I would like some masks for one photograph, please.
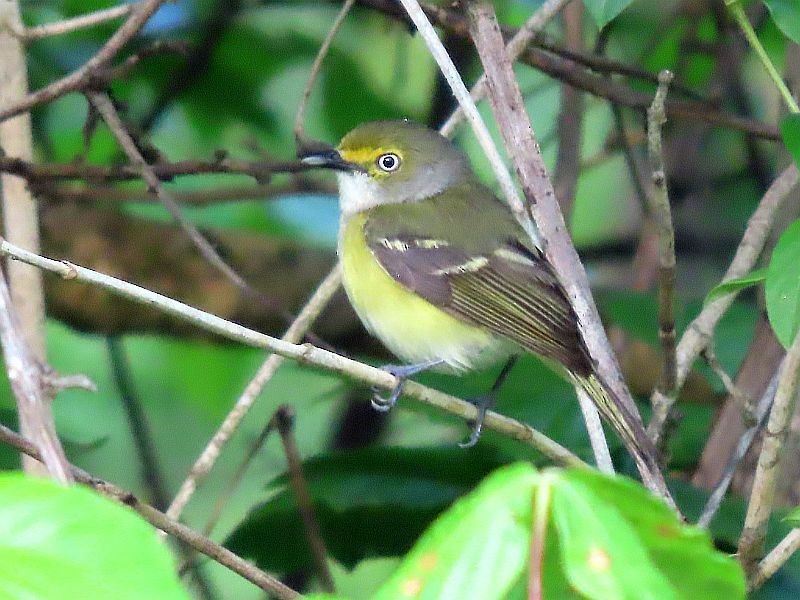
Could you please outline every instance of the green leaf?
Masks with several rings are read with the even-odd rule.
[[[704,301],[704,306],[720,298],[729,294],[738,292],[749,287],[762,283],[766,279],[767,271],[766,267],[752,271],[748,274],[739,278],[735,278],[719,284],[710,290]]]
[[[542,588],[545,598],[689,600],[711,597],[744,599],[745,582],[742,570],[733,558],[715,549],[706,531],[680,522],[675,514],[661,501],[637,483],[623,477],[607,477],[591,469],[549,469],[539,474],[528,463],[520,463],[497,470],[472,492],[439,517],[374,597],[378,600],[410,596],[417,598],[526,598],[530,564],[531,535],[535,528],[544,551],[541,568]],[[537,514],[534,529],[534,506]]]
[[[763,0],[769,10],[774,20],[782,32],[789,38],[796,43],[800,43],[800,4],[795,0]]]
[[[472,489],[483,477],[501,464],[490,447],[475,448],[468,454],[456,447],[446,448],[378,448],[329,454],[307,461],[304,468],[321,531],[331,557],[349,568],[367,556],[397,556],[406,553],[435,517],[455,500]],[[274,572],[285,573],[314,566],[296,504],[286,478],[282,476],[269,486],[270,499],[250,513],[226,542],[226,546],[238,554],[253,558],[260,567]]]
[[[18,473],[0,475],[0,582],[0,598],[35,598],[39,600],[73,598],[155,599],[160,600],[189,598],[177,579],[173,562],[166,548],[158,539],[154,529],[131,511],[86,489],[78,487],[65,488],[47,480],[28,478]]]
[[[800,527],[800,505],[791,510],[782,520],[790,525],[794,527]]]
[[[707,533],[699,528],[682,524],[667,506],[636,482],[623,477],[607,477],[594,471],[576,469],[562,472],[554,484],[553,499],[553,513],[561,544],[567,544],[573,551],[583,549],[573,555],[579,564],[564,568],[578,579],[569,579],[574,587],[591,585],[596,592],[586,596],[593,598],[672,598],[687,599],[717,597],[729,599],[745,598],[745,584],[743,572],[735,560],[715,549]],[[558,523],[564,523],[572,533],[567,536]],[[636,564],[636,573],[629,573],[631,564]],[[651,594],[643,596],[642,589],[652,590]],[[576,517],[572,512],[580,512],[584,517]],[[600,591],[601,584],[605,586],[605,592]],[[610,573],[617,575],[610,581]]]
[[[533,490],[540,476],[530,464],[518,463],[498,470],[488,478],[469,496],[459,501],[432,525],[394,574],[373,598],[377,600],[413,597],[418,600],[448,598],[485,600],[504,599],[524,573],[529,554]]]
[[[773,252],[768,271],[765,287],[765,294],[768,318],[779,341],[787,348],[791,345],[800,324],[800,219],[788,226],[779,239]]]
[[[800,168],[800,114],[789,114],[780,122],[780,128],[784,144],[792,156],[796,165]]]
[[[594,19],[599,29],[601,29],[624,10],[633,0],[585,0],[584,3]]]

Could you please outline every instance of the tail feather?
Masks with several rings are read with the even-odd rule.
[[[579,385],[587,392],[594,402],[600,413],[613,427],[636,462],[645,484],[663,494],[668,492],[660,467],[657,450],[647,435],[641,420],[638,415],[634,415],[600,379],[595,373],[585,376],[572,374],[573,381]]]

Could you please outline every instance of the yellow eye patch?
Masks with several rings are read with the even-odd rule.
[[[339,152],[342,158],[346,161],[361,165],[365,165],[371,171],[376,159],[383,154],[388,153],[400,154],[396,149],[379,147],[361,147],[352,149],[340,149]]]

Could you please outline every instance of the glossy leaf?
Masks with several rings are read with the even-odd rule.
[[[532,492],[539,476],[533,467],[523,462],[497,471],[467,497],[459,501],[432,525],[385,586],[374,596],[374,600],[388,600],[413,595],[417,600],[447,598],[486,600],[507,598],[507,593],[524,574],[530,543]]]
[[[584,4],[594,19],[597,26],[601,29],[623,11],[633,0],[585,0]]]
[[[153,528],[131,511],[86,489],[78,487],[64,488],[50,481],[30,478],[14,472],[0,477],[0,598],[35,598],[39,600],[74,598],[96,598],[174,600],[189,598],[177,579],[174,564],[166,546],[159,540]]]
[[[773,252],[769,267],[765,288],[765,293],[768,318],[779,341],[787,348],[791,345],[800,325],[800,220],[793,223],[783,232]]]
[[[332,558],[350,568],[367,556],[397,556],[406,553],[433,519],[456,499],[470,490],[489,472],[500,464],[490,448],[476,449],[467,453],[457,447],[428,449],[379,448],[326,455],[308,461],[304,468],[322,533]],[[271,499],[252,511],[225,544],[234,551],[254,559],[262,568],[282,573],[304,568],[313,564],[305,538],[296,503],[284,476],[270,484]]]
[[[708,293],[704,301],[704,306],[726,295],[738,292],[753,286],[758,285],[765,281],[767,272],[767,268],[761,268],[753,271],[743,277],[735,278],[717,285]]]
[[[791,510],[783,519],[783,521],[794,527],[800,527],[800,505]]]
[[[800,4],[795,0],[764,0],[764,3],[768,8],[773,19],[784,34],[796,43],[800,43]]]
[[[786,147],[792,156],[796,165],[800,168],[800,114],[789,114],[781,121],[780,128],[783,141]]]

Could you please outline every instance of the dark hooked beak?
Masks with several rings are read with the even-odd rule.
[[[348,172],[366,172],[364,168],[359,165],[344,160],[336,149],[332,148],[327,148],[322,150],[318,150],[301,157],[301,162],[307,165],[317,167]]]

